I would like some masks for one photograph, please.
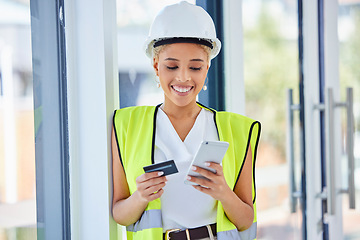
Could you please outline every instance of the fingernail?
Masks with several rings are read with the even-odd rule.
[[[191,180],[191,177],[189,176],[186,177],[187,180]]]
[[[207,162],[206,161],[205,166],[210,166],[210,164],[211,163]]]
[[[192,170],[195,170],[198,169],[194,166],[192,166]]]
[[[164,173],[165,172],[158,172],[158,176],[162,176]]]

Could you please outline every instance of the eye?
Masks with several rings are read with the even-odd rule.
[[[196,71],[200,71],[201,69],[201,67],[196,68],[194,67],[190,67],[190,69]]]
[[[175,70],[179,67],[177,66],[172,67],[168,66],[167,66],[167,69],[171,70]]]

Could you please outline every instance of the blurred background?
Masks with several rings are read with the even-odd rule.
[[[29,1],[15,1],[1,0],[0,3],[0,239],[36,239],[36,203],[35,198],[36,194],[35,173],[35,153],[33,91],[31,45],[30,12],[30,5]]]
[[[301,239],[301,214],[291,213],[289,206],[289,172],[286,157],[286,89],[291,88],[297,89],[299,82],[298,25],[297,0],[243,0],[244,68],[246,107],[246,115],[260,121],[263,127],[256,171],[258,220],[258,239]],[[35,154],[35,136],[40,126],[34,125],[34,115],[30,17],[30,0],[0,0],[0,240],[24,239],[28,240],[37,239],[36,213]],[[143,52],[143,43],[146,38],[151,22],[157,12],[164,6],[179,1],[171,0],[117,0],[118,51],[120,103],[122,107],[137,105],[155,105],[163,101],[162,91],[156,87],[155,76],[149,60]],[[339,0],[338,19],[338,32],[340,48],[340,60],[339,64],[341,88],[354,87],[355,145],[356,188],[359,195],[360,186],[360,0]],[[360,212],[349,211],[344,205],[344,231],[345,239],[360,239]],[[300,168],[299,159],[295,159],[296,167]],[[296,176],[299,185],[300,176]]]

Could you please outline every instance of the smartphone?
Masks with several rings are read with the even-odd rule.
[[[197,173],[192,171],[191,168],[194,165],[208,170],[215,173],[217,172],[213,169],[206,166],[205,167],[205,162],[212,162],[221,163],[224,156],[228,148],[229,144],[228,142],[220,141],[203,141],[200,145],[198,150],[185,176],[185,181],[184,179],[185,184],[196,185],[196,184],[186,179],[187,175],[194,176],[202,178],[206,178],[201,175]]]

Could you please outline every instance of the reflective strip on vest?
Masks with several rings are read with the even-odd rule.
[[[144,212],[138,221],[126,227],[127,231],[134,232],[141,231],[145,229],[154,228],[162,228],[162,219],[161,210],[159,209],[154,209],[145,211]]]
[[[242,231],[238,231],[237,229],[234,229],[227,231],[218,232],[217,235],[217,239],[220,240],[230,240],[228,239],[235,240],[251,240],[256,239],[257,228],[257,224],[255,221],[251,226],[251,227],[246,230]]]
[[[144,211],[144,212],[140,219],[135,223],[126,227],[127,231],[131,232],[135,232],[145,230],[143,229],[158,228],[162,228],[162,223],[161,210],[157,209],[152,209],[154,210],[150,210]],[[252,240],[256,238],[257,228],[257,224],[255,221],[251,226],[251,227],[246,230],[242,231],[238,231],[237,229],[234,229],[227,231],[218,232],[217,234],[218,240]]]

